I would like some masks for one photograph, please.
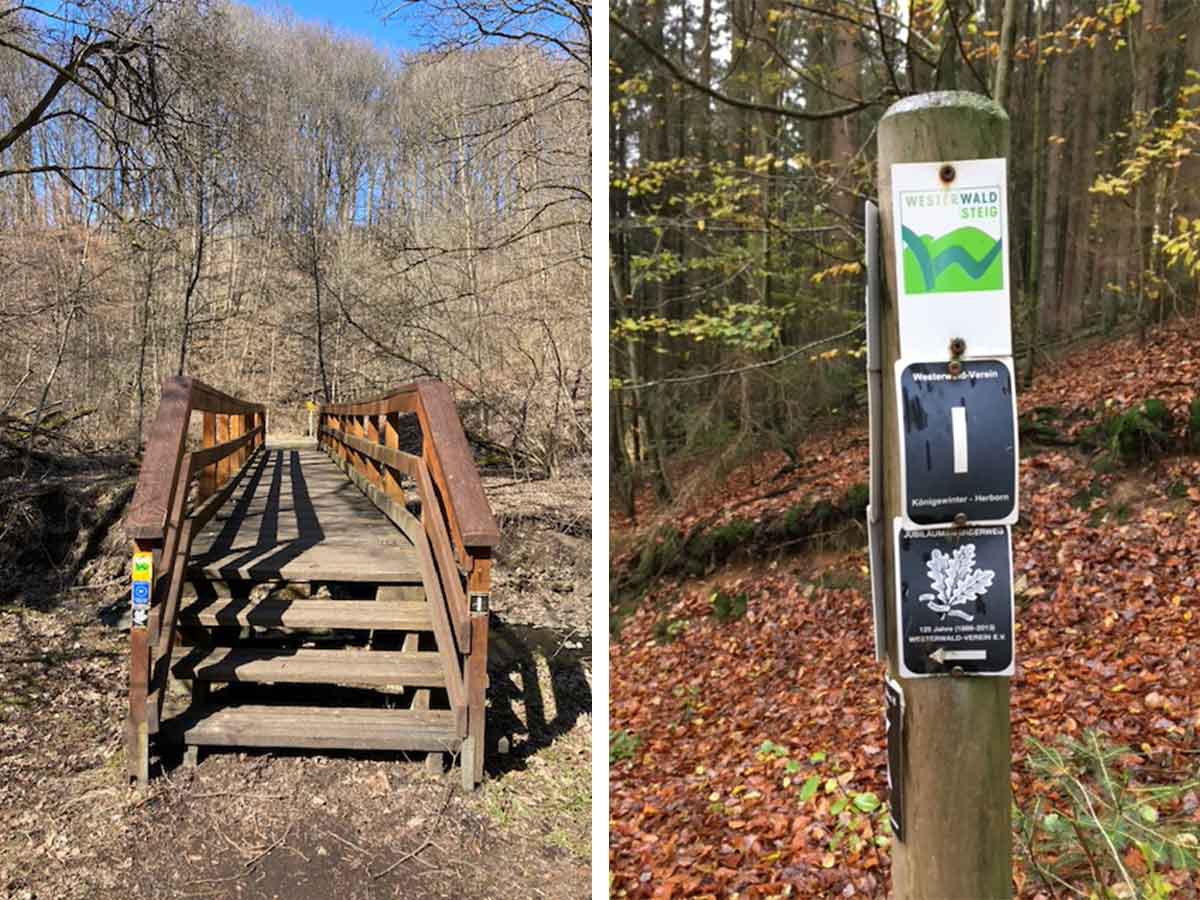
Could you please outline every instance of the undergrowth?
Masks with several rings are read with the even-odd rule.
[[[816,547],[839,546],[848,540],[856,546],[861,543],[861,531],[852,523],[864,521],[869,492],[865,483],[856,483],[834,502],[827,499],[804,499],[770,519],[758,521],[735,518],[713,525],[698,525],[685,534],[674,526],[664,525],[644,538],[640,550],[626,570],[613,573],[612,595],[618,609],[610,619],[610,634],[618,637],[621,620],[657,579],[671,576],[700,577],[739,557],[759,557],[770,552],[800,549],[802,545]]]
[[[1110,744],[1103,735],[1089,729],[1077,740],[1063,738],[1056,747],[1030,739],[1027,766],[1039,784],[1031,808],[1017,809],[1014,823],[1019,849],[1033,873],[1053,896],[1073,896],[1112,900],[1131,898],[1162,900],[1174,889],[1167,873],[1200,869],[1200,827],[1184,811],[1184,798],[1194,798],[1200,782],[1195,778],[1176,784],[1159,784],[1136,778],[1138,756],[1127,746]]]

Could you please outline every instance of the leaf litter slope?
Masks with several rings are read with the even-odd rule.
[[[843,800],[867,792],[886,797],[881,667],[873,662],[865,550],[854,550],[816,572],[800,557],[763,561],[701,581],[657,586],[624,625],[611,650],[611,731],[630,735],[633,748],[611,767],[610,860],[614,895],[634,897],[713,896],[881,896],[888,886],[886,832],[879,815],[860,815]],[[1092,456],[1076,447],[1026,447],[1021,464],[1022,520],[1013,533],[1017,593],[1017,672],[1011,683],[1015,801],[1025,810],[1046,790],[1023,765],[1027,738],[1050,742],[1094,727],[1136,751],[1122,761],[1133,779],[1177,783],[1196,775],[1200,715],[1200,456],[1172,455],[1152,465],[1096,474]],[[1200,384],[1200,339],[1184,324],[1155,331],[1143,347],[1128,339],[1082,351],[1040,376],[1020,397],[1021,412],[1054,406],[1066,422],[1078,411],[1126,407],[1147,397],[1162,397],[1180,419]],[[659,517],[685,532],[696,524],[776,515],[805,498],[836,496],[867,476],[867,448],[862,423],[807,441],[799,468],[781,480],[783,454],[763,454],[687,509]],[[747,615],[722,624],[711,615],[711,594],[716,589],[749,595]],[[1040,884],[1018,859],[1015,872],[1018,896],[1037,898]],[[1172,871],[1176,897],[1195,897],[1194,873]],[[1200,822],[1200,801],[1193,791],[1172,812]],[[1088,421],[1083,417],[1062,427],[1065,439],[1076,437]],[[674,623],[671,642],[662,641],[662,620]],[[630,565],[631,550],[613,564]]]

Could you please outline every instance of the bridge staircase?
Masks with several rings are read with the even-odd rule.
[[[187,378],[167,379],[126,523],[136,553],[153,555],[149,615],[135,616],[130,638],[129,775],[143,785],[149,781],[151,748],[181,747],[193,763],[202,748],[248,747],[421,752],[433,769],[458,759],[465,787],[481,781],[484,757],[491,552],[499,537],[449,391],[440,381],[421,381],[368,401],[318,407],[316,443],[274,445],[266,440],[265,409]],[[186,687],[183,705],[167,697],[173,679]]]

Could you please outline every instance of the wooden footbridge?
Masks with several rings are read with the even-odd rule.
[[[478,784],[483,770],[491,551],[499,537],[449,391],[440,381],[421,381],[371,401],[319,406],[316,444],[275,447],[266,438],[265,408],[224,394],[190,378],[176,377],[165,382],[126,525],[138,553],[153,553],[149,614],[135,615],[131,636],[127,754],[130,777],[147,784],[152,737],[159,750],[181,745],[193,763],[200,747],[255,747],[418,751],[440,769],[447,757],[460,759],[464,786]],[[190,687],[190,705],[171,716],[163,711],[171,675]]]

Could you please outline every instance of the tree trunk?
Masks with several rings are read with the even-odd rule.
[[[1017,7],[1016,0],[1004,0],[1003,18],[1001,22],[999,55],[993,89],[993,98],[998,104],[1008,109],[1008,87],[1012,64],[1012,51],[1016,29]]]
[[[1096,171],[1095,155],[1099,138],[1100,107],[1104,96],[1103,69],[1095,49],[1083,50],[1078,81],[1082,103],[1073,169],[1069,240],[1067,250],[1069,265],[1064,275],[1062,298],[1064,313],[1060,323],[1063,328],[1074,332],[1086,318],[1087,300],[1094,287],[1088,279],[1092,271],[1089,255],[1093,248],[1090,227],[1093,203],[1089,190]]]
[[[1064,161],[1066,140],[1068,91],[1068,58],[1057,53],[1052,59],[1048,95],[1050,107],[1047,139],[1043,142],[1046,155],[1044,232],[1041,251],[1042,255],[1038,278],[1039,286],[1039,327],[1043,340],[1056,338],[1059,332],[1061,295],[1060,272],[1060,248],[1064,217],[1063,200]],[[1057,27],[1067,20],[1070,11],[1068,0],[1058,0],[1055,21],[1051,27]],[[1042,147],[1035,147],[1035,152],[1042,152]]]

